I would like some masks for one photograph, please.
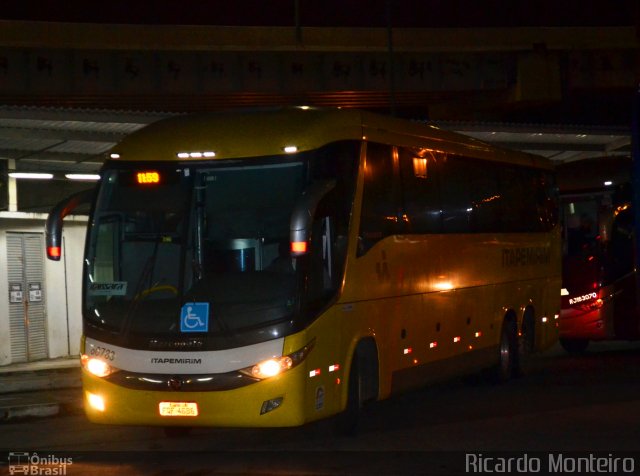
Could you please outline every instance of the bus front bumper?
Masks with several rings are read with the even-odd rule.
[[[276,427],[297,426],[305,423],[303,403],[304,390],[303,366],[289,370],[279,376],[232,390],[204,392],[164,391],[135,390],[123,387],[94,376],[84,370],[82,374],[85,412],[91,422],[109,424],[171,426],[255,427]],[[167,407],[179,407],[173,416],[161,416],[161,403],[165,413]]]

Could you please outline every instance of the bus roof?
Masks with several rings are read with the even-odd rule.
[[[215,158],[220,160],[285,154],[285,147],[295,146],[299,152],[315,149],[329,143],[341,140],[368,140],[402,146],[428,148],[488,160],[545,168],[549,169],[553,167],[547,159],[526,153],[498,148],[473,138],[444,130],[426,124],[353,109],[337,109],[292,107],[266,110],[222,112],[175,116],[155,122],[128,136],[109,152],[113,159],[115,153],[120,161],[180,161],[179,154],[214,152]],[[210,161],[212,153],[205,158]]]

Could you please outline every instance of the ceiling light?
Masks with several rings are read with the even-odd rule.
[[[96,174],[85,174],[67,173],[69,174],[65,174],[65,177],[71,180],[88,181],[96,181],[100,179],[100,175]]]
[[[47,180],[53,178],[53,174],[49,173],[43,173],[21,172],[9,172],[9,177],[17,179],[34,179]]]

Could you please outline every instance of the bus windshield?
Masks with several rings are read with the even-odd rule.
[[[348,144],[338,144],[318,151],[279,157],[167,166],[159,163],[138,163],[121,168],[113,165],[105,169],[91,224],[85,274],[85,333],[118,345],[175,350],[196,342],[199,349],[220,349],[267,340],[288,334],[312,317],[312,310],[327,302],[335,293],[347,251],[339,243],[339,230],[347,230],[353,193],[357,153],[344,154]],[[302,195],[313,183],[328,179],[340,182],[320,201],[332,203],[316,207],[310,255],[295,259],[290,252],[290,225],[292,213]],[[209,320],[205,328],[193,332],[181,327],[180,312],[191,303],[208,303]],[[334,275],[328,279],[322,277],[328,268]]]

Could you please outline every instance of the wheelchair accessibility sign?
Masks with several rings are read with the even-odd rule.
[[[204,303],[192,302],[190,303],[185,303],[181,309],[180,326],[181,332],[208,332],[209,312],[209,303]]]

